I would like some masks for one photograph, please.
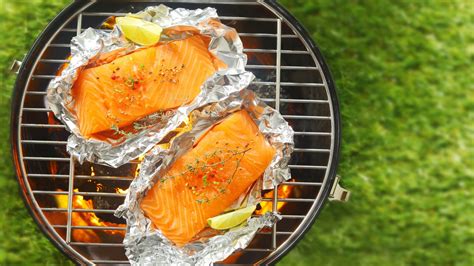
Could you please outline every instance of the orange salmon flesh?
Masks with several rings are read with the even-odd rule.
[[[173,109],[191,102],[200,92],[201,85],[218,70],[227,66],[208,51],[209,38],[199,35],[195,35],[182,40],[177,40],[138,50],[130,54],[119,57],[110,62],[95,67],[87,68],[81,71],[72,89],[72,94],[74,101],[74,110],[78,119],[78,123],[81,134],[85,137],[90,138],[96,133],[130,125],[137,120],[155,112]]]
[[[205,133],[192,148],[179,158],[175,162],[152,188],[148,192],[141,203],[141,207],[147,217],[152,221],[154,226],[162,231],[164,235],[178,246],[182,246],[189,242],[201,231],[207,226],[207,219],[221,214],[233,203],[262,175],[274,156],[275,150],[267,141],[246,111],[239,111],[230,115]]]

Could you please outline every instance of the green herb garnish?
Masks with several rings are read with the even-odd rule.
[[[126,85],[132,89],[133,91],[136,81],[133,77],[128,77],[130,78],[126,81]]]
[[[126,137],[127,138],[132,137],[133,135],[132,133],[128,132],[125,131],[120,129],[116,124],[114,124],[110,127],[112,128],[110,129],[114,131],[114,135],[122,135]]]

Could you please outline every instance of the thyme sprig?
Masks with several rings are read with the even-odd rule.
[[[251,150],[249,142],[239,150],[234,150],[229,148],[227,143],[223,145],[227,148],[218,150],[205,154],[203,159],[197,158],[193,162],[186,165],[183,171],[175,175],[162,177],[159,184],[160,186],[166,181],[183,175],[187,181],[185,185],[186,188],[191,190],[192,193],[197,196],[196,202],[201,203],[208,203],[217,198],[226,192],[228,187],[234,179],[240,167],[242,160],[247,152]],[[218,171],[222,171],[226,163],[237,157],[235,169],[225,182],[220,176],[217,180],[215,178],[219,176]],[[203,189],[210,186],[211,186],[218,193],[211,193],[214,194],[211,198],[204,194],[210,192]],[[200,184],[196,184],[197,178],[200,178]],[[217,157],[219,161],[213,161]],[[208,162],[212,160],[213,162]]]
[[[163,181],[175,178],[179,176],[183,176],[189,173],[196,173],[197,169],[205,170],[207,169],[216,167],[220,165],[223,166],[226,162],[230,160],[234,157],[238,155],[243,154],[243,155],[250,150],[251,150],[251,148],[247,148],[247,149],[237,152],[229,150],[225,151],[230,151],[231,155],[229,158],[220,161],[215,163],[209,164],[205,164],[200,167],[194,166],[190,164],[186,165],[186,170],[176,175],[171,176],[165,179],[163,178],[160,180]],[[208,155],[204,156],[208,158],[209,158],[223,152],[221,149],[221,151],[217,150],[210,154],[210,156]],[[201,161],[197,157],[195,161],[196,165],[197,165],[201,163]]]
[[[127,138],[129,138],[133,136],[133,133],[124,131],[125,130],[121,130],[116,124],[113,124],[111,128],[114,132],[114,135],[122,135],[126,137]]]
[[[246,152],[247,152],[251,149],[249,148],[243,152],[241,157],[237,160],[236,166],[231,176],[226,182],[227,183],[225,187],[221,187],[218,191],[219,193],[215,195],[211,198],[209,199],[207,196],[201,199],[198,199],[195,201],[201,204],[204,203],[208,203],[216,199],[222,194],[224,194],[227,190],[228,187],[232,182],[238,170],[239,170],[240,164]]]

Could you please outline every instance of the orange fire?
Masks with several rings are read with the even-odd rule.
[[[118,224],[101,220],[94,212],[72,212],[71,222],[72,226],[88,226],[111,227],[125,227],[125,224]],[[72,237],[74,241],[96,243],[101,242],[101,233],[105,233],[109,236],[113,236],[124,237],[125,231],[121,230],[103,230],[81,229],[74,229],[72,232]],[[73,209],[93,210],[94,208],[93,201],[84,199],[84,197],[80,195],[75,195],[73,198]],[[66,224],[67,220],[67,213],[47,213],[47,218],[55,224]],[[64,209],[68,208],[68,195],[54,195],[58,207]],[[138,176],[140,169],[141,163],[145,156],[138,157],[139,162],[134,172],[134,177]],[[123,189],[119,187],[115,187],[115,193],[124,195],[128,193],[128,189]],[[92,177],[96,176],[95,170],[92,165],[90,168],[90,176]],[[103,185],[100,183],[96,183],[96,191],[101,191]],[[55,171],[55,166],[51,165],[51,171]],[[77,188],[73,192],[80,192]],[[64,236],[64,232],[60,232],[63,236]]]
[[[106,29],[113,29],[116,23],[116,18],[115,16],[111,16],[109,17],[105,20],[101,26],[101,28]]]
[[[54,113],[50,112],[48,114],[48,124],[53,125],[59,125],[60,123],[59,124],[58,120],[55,119]],[[52,129],[51,127],[50,130]]]
[[[58,173],[58,169],[57,162],[55,161],[51,161],[49,162],[51,174],[55,175],[56,174]]]
[[[295,186],[287,185],[280,185],[278,188],[278,198],[288,198],[292,192],[294,187]],[[260,204],[261,208],[255,211],[255,214],[260,215],[270,211],[273,211],[272,207],[272,202],[261,202]],[[224,260],[223,262],[227,264],[233,264],[237,263],[237,262],[242,255],[242,252],[235,252]],[[271,191],[264,193],[263,197],[266,198],[273,198],[274,192],[272,189]],[[286,202],[278,202],[277,206],[277,210],[281,210],[286,204]],[[266,231],[270,229],[267,228],[263,228],[262,231]],[[290,182],[294,182],[293,178]]]
[[[119,224],[103,221],[93,212],[72,212],[72,226],[90,226],[113,227],[125,227],[125,224]],[[72,237],[75,241],[80,242],[87,242],[96,243],[101,242],[101,238],[99,233],[95,230],[87,229],[74,229],[72,232]],[[83,196],[75,195],[73,198],[73,209],[94,209],[92,200],[85,200]],[[55,195],[55,197],[58,207],[61,208],[67,209],[68,201],[68,195]],[[120,230],[100,230],[110,235],[114,235],[123,237],[126,231]],[[78,192],[78,189],[74,189],[74,192]]]
[[[288,198],[293,190],[293,186],[289,185],[280,185],[278,188],[278,193],[277,191],[278,198]],[[269,202],[261,202],[260,204],[261,208],[255,211],[256,214],[261,215],[265,213],[273,210],[272,201],[267,201]],[[265,193],[263,197],[266,198],[273,198],[274,194],[274,190]],[[285,206],[287,202],[278,202],[277,205],[277,210],[279,210]]]
[[[134,178],[138,177],[140,170],[142,162],[145,156],[146,155],[141,155],[143,156],[139,156],[137,160],[138,160],[139,163],[138,163],[136,168],[134,172]],[[125,193],[127,192],[123,193],[123,194],[127,194]],[[121,194],[118,192],[117,192],[117,193]],[[118,189],[120,189],[119,187]],[[128,189],[127,190],[128,192]]]
[[[127,188],[128,189],[123,189],[118,187],[116,188],[115,189],[115,190],[117,194],[121,194],[123,195],[127,194],[129,189]]]

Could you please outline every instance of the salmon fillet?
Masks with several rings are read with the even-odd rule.
[[[219,69],[227,66],[208,51],[209,38],[199,35],[195,35],[185,39],[159,44],[155,46],[139,50],[127,55],[122,56],[102,65],[85,69],[81,71],[72,89],[72,95],[75,101],[74,106],[81,134],[86,137],[91,137],[94,133],[130,125],[137,120],[155,112],[176,108],[190,102],[199,94],[201,85]]]
[[[272,160],[275,150],[265,139],[249,115],[246,111],[239,111],[224,119],[221,123],[213,127],[197,142],[193,148],[176,160],[166,173],[148,192],[141,203],[141,207],[145,214],[152,222],[154,226],[162,231],[165,236],[177,245],[181,246],[189,242],[193,237],[207,226],[207,219],[221,214],[261,176]]]

